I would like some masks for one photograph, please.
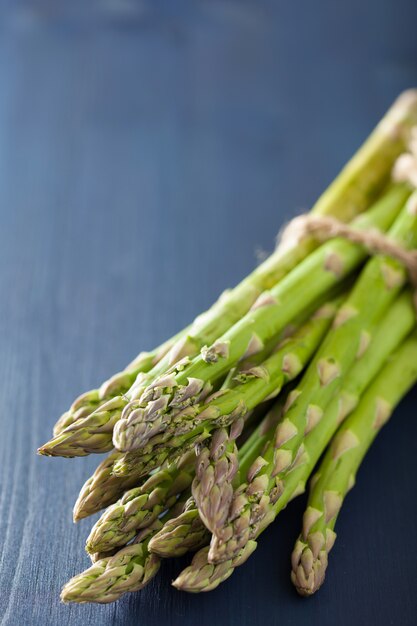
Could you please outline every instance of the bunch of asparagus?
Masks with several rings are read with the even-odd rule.
[[[324,581],[329,552],[335,540],[334,526],[346,493],[353,486],[356,472],[370,444],[401,398],[417,379],[417,334],[413,291],[409,284],[410,270],[396,255],[375,252],[352,237],[332,236],[325,241],[307,234],[285,239],[262,265],[176,336],[149,353],[142,352],[126,369],[77,399],[55,425],[52,439],[38,449],[42,455],[72,457],[109,452],[82,488],[74,508],[75,521],[105,509],[87,537],[86,548],[93,565],[69,581],[62,590],[63,602],[112,602],[124,594],[143,588],[157,572],[162,559],[196,551],[191,563],[172,584],[179,589],[195,592],[212,590],[232,574],[255,550],[259,536],[291,499],[303,493],[320,457],[325,453],[311,481],[307,507],[292,559],[292,581],[301,595],[312,595]],[[349,233],[385,233],[387,242],[404,252],[417,249],[417,91],[404,92],[313,208],[311,215],[349,224]]]

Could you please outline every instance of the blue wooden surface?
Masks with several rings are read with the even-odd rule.
[[[188,560],[164,563],[161,574],[142,592],[110,606],[62,606],[57,598],[63,582],[89,564],[82,547],[92,521],[71,524],[71,507],[79,488],[98,459],[65,460],[38,458],[34,449],[48,437],[55,419],[78,393],[93,386],[128,362],[140,348],[149,348],[175,332],[251,269],[258,249],[270,249],[281,222],[312,203],[402,89],[417,84],[416,6],[414,0],[283,1],[129,1],[85,2],[9,2],[0,4],[0,470],[0,617],[2,626],[161,624],[315,625],[386,624],[407,626],[416,623],[415,577],[417,546],[416,390],[408,396],[369,454],[338,524],[339,538],[331,556],[327,583],[313,600],[298,599],[289,582],[289,556],[299,528],[304,499],[294,502],[265,533],[253,558],[216,592],[196,597],[178,593],[168,583]]]

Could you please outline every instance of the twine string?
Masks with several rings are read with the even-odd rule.
[[[303,214],[290,221],[280,235],[278,245],[280,249],[287,249],[296,245],[305,237],[313,236],[323,242],[336,237],[341,237],[354,243],[362,245],[372,254],[382,254],[387,255],[401,262],[407,270],[410,282],[414,290],[414,300],[417,313],[417,250],[409,250],[375,229],[370,229],[365,231],[359,230],[332,217],[316,216],[308,214]]]

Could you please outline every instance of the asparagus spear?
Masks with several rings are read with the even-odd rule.
[[[417,380],[417,334],[413,333],[396,352],[364,395],[355,411],[341,426],[312,480],[307,508],[304,514],[302,532],[296,543],[292,556],[292,569],[291,578],[298,592],[302,595],[309,596],[316,592],[324,581],[328,560],[328,555],[336,538],[334,527],[346,494],[354,484],[357,471],[369,447],[380,430],[389,418],[394,408]]]
[[[360,358],[370,345],[376,324],[387,309],[406,279],[405,268],[398,262],[381,254],[369,261],[352,292],[337,316],[334,325],[310,365],[285,414],[285,419],[278,426],[271,458],[267,457],[268,463],[257,471],[255,484],[262,484],[269,489],[271,500],[278,499],[285,483],[287,470],[305,462],[303,440],[306,434],[320,421],[328,403],[340,389],[344,377],[356,359]],[[412,196],[390,231],[390,237],[406,246],[417,245],[417,213],[416,196]],[[227,544],[231,530],[230,526],[223,531],[217,531],[210,555],[215,560],[227,557],[229,553],[222,548],[222,542]],[[264,510],[256,503],[255,513],[237,516],[242,530],[245,526],[246,537],[251,518],[256,515],[257,523],[261,522]],[[245,539],[245,533],[232,533],[233,545],[241,547]],[[240,494],[240,501],[245,497],[253,501],[253,485],[249,485],[247,494]],[[240,535],[241,541],[235,538]]]
[[[182,453],[197,442],[205,441],[214,428],[238,422],[236,436],[241,429],[243,417],[263,401],[276,395],[288,381],[293,380],[304,368],[322,340],[336,313],[338,300],[320,308],[313,317],[281,345],[279,349],[262,364],[242,374],[244,382],[236,387],[222,390],[207,399],[205,404],[198,404],[185,408],[177,417],[174,423],[163,432],[152,438],[144,449],[130,453],[114,466],[114,474],[129,473],[131,466],[139,467],[142,463],[145,471],[149,471],[149,463],[159,463],[161,454],[167,458],[171,455]],[[211,489],[212,478],[206,473],[207,482],[202,487],[201,498],[199,486],[194,489],[194,495],[199,501],[206,496],[206,491]],[[224,484],[228,477],[227,467],[223,477],[217,477]],[[202,478],[205,468],[199,467],[196,473]],[[209,515],[213,520],[217,514],[212,509]],[[205,515],[202,508],[200,514]]]
[[[228,542],[222,544],[230,558],[218,564],[210,564],[209,559],[209,548],[202,549],[197,554],[190,567],[183,571],[174,583],[176,587],[193,592],[207,591],[214,588],[233,573],[235,567],[243,562],[256,548],[256,539],[286,505],[290,500],[304,491],[306,482],[323,451],[335,433],[340,422],[355,409],[364,390],[375,377],[388,357],[404,339],[415,324],[415,311],[410,293],[404,292],[393,305],[382,321],[375,336],[375,340],[361,359],[353,367],[346,378],[342,390],[331,402],[318,424],[305,437],[305,462],[288,472],[281,495],[275,502],[271,499],[269,486],[265,487],[259,479],[260,473],[259,467],[264,468],[273,455],[274,445],[273,441],[255,461],[249,470],[248,477],[252,485],[251,502],[241,495],[247,491],[247,484],[243,482],[241,488],[237,490]],[[262,521],[258,521],[256,517],[257,509],[262,511]],[[239,534],[245,534],[245,539],[241,544]],[[251,508],[254,514],[251,520]],[[232,545],[236,539],[238,545]],[[245,546],[239,549],[239,544]]]
[[[113,442],[118,449],[127,451],[145,447],[150,438],[165,430],[181,410],[202,400],[209,391],[211,384],[223,376],[241,359],[260,350],[267,341],[289,323],[302,309],[321,297],[348,275],[365,259],[366,253],[363,247],[343,239],[337,238],[327,242],[316,250],[268,292],[264,293],[247,314],[210,347],[192,360],[186,359],[174,366],[169,373],[156,380],[149,386],[138,400],[132,401],[123,413],[123,418],[114,425]],[[375,207],[355,221],[354,226],[358,228],[378,227],[384,229],[390,226],[410,193],[406,186],[394,186]],[[49,451],[56,446],[49,444]]]
[[[115,601],[128,592],[138,591],[148,584],[158,571],[160,566],[160,558],[156,555],[149,552],[148,546],[151,539],[162,527],[164,523],[172,517],[177,516],[184,506],[186,495],[159,519],[155,520],[150,526],[140,531],[134,541],[114,554],[97,561],[89,568],[71,579],[62,589],[61,598],[63,602],[69,602],[84,603],[88,602],[101,603],[107,603]]]
[[[123,548],[113,556],[101,559],[95,563],[89,568],[71,579],[63,588],[61,594],[61,600],[66,603],[70,602],[83,603],[89,602],[102,603],[108,603],[116,600],[126,593],[142,589],[158,572],[160,565],[160,559],[157,555],[149,553],[148,544],[153,532],[157,531],[163,524],[157,519],[152,526],[139,533],[137,541]]]
[[[149,550],[162,558],[168,558],[179,557],[190,551],[194,551],[208,544],[210,540],[210,534],[200,517],[194,499],[190,498],[181,514],[165,523],[159,532],[154,535],[149,543]]]
[[[139,530],[152,524],[164,510],[173,506],[177,500],[177,496],[186,490],[191,484],[194,474],[194,455],[189,455],[180,464],[171,466],[150,476],[143,485],[126,491],[120,500],[108,508],[93,527],[87,540],[86,547],[88,553],[108,551],[116,547],[126,545],[136,535]]]
[[[117,451],[113,451],[100,463],[92,475],[86,481],[81,489],[73,509],[73,520],[76,522],[97,512],[109,505],[113,504],[117,499],[121,497],[126,490],[139,485],[146,480],[141,473],[132,471],[128,476],[115,476],[113,473],[113,467],[124,455]]]

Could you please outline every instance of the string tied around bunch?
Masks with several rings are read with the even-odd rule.
[[[287,249],[296,245],[309,236],[324,242],[332,238],[341,237],[364,247],[372,254],[381,254],[389,256],[401,262],[407,270],[410,282],[414,291],[414,303],[417,311],[417,250],[409,250],[388,236],[375,229],[360,230],[333,217],[325,216],[316,216],[312,214],[303,214],[293,218],[280,234],[277,244],[278,249]],[[407,210],[417,215],[417,192],[413,192],[407,203]]]

